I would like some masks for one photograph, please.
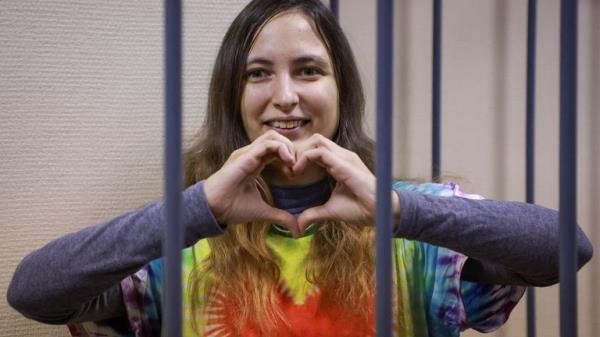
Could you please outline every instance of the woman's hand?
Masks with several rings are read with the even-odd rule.
[[[291,168],[295,162],[295,151],[294,146],[290,140],[275,131],[270,131],[255,139],[252,143],[233,152],[223,166],[205,181],[204,188],[208,204],[219,223],[232,224],[243,223],[251,221],[267,221],[284,226],[290,230],[294,236],[300,235],[297,222],[293,215],[283,210],[272,207],[263,200],[256,186],[255,179],[263,170],[265,166],[274,161],[282,161],[284,173],[291,174]]]
[[[315,134],[308,139],[296,145],[297,160],[292,169],[294,173],[299,173],[305,168],[309,161],[317,164],[325,169],[336,181],[336,185],[329,199],[325,204],[305,210],[298,218],[298,227],[301,234],[307,226],[316,221],[329,220],[336,220],[354,224],[373,224],[373,217],[376,206],[376,178],[356,153],[341,147],[329,139],[319,134]],[[396,193],[392,192],[393,207],[395,216],[399,216],[399,199]]]

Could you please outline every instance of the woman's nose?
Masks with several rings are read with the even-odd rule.
[[[288,112],[292,110],[298,103],[298,95],[296,89],[292,80],[289,76],[281,76],[276,80],[272,98],[272,101],[275,107],[283,111]]]

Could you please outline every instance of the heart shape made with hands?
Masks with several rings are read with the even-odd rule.
[[[285,227],[296,237],[300,236],[310,224],[325,220],[341,221],[354,224],[372,224],[375,207],[375,177],[356,153],[341,147],[326,137],[316,134],[304,140],[293,142],[274,131],[266,133],[248,145],[235,151],[219,171],[205,181],[205,192],[210,207],[220,223],[242,223],[255,220],[265,220]],[[255,178],[261,174],[269,178],[276,175],[288,177],[288,182],[300,181],[299,177],[304,175],[304,181],[307,174],[314,174],[315,170],[321,172],[317,179],[323,178],[323,170],[337,182],[329,199],[324,204],[306,209],[296,218],[288,212],[268,205],[262,198],[255,183]]]

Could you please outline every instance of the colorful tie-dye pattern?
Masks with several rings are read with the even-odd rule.
[[[402,239],[394,239],[395,299],[394,336],[458,336],[461,330],[472,328],[482,332],[491,331],[503,324],[524,292],[525,287],[482,285],[460,280],[460,271],[467,258],[462,254],[424,243]],[[281,258],[281,270],[282,280],[277,295],[281,308],[291,322],[291,328],[283,326],[277,331],[277,337],[298,336],[307,337],[330,336],[373,336],[373,321],[366,322],[349,316],[342,305],[320,306],[320,292],[312,288],[305,278],[302,260],[307,254],[312,236],[295,239],[270,233],[267,243]],[[69,325],[72,336],[133,336],[160,337],[163,282],[162,274],[163,264],[162,259],[157,259],[121,282],[128,318],[98,322]],[[202,330],[199,334],[193,330],[191,323],[191,297],[185,286],[192,269],[208,255],[209,248],[206,240],[200,240],[197,244],[183,251],[184,275],[183,336],[234,336],[231,324],[233,308],[228,303],[226,294],[216,294],[205,304],[208,315],[202,318]],[[417,191],[429,194],[481,199],[478,195],[465,194],[456,184],[416,184],[405,182],[396,182],[393,188]],[[250,325],[243,336],[260,336]]]

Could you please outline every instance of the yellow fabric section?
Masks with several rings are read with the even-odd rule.
[[[183,268],[182,275],[182,291],[183,295],[182,300],[183,321],[182,328],[182,334],[186,337],[193,337],[200,336],[193,328],[192,322],[193,318],[191,304],[193,299],[188,289],[189,285],[189,281],[192,271],[197,267],[201,266],[202,261],[207,258],[210,252],[210,248],[207,240],[204,239],[199,241],[193,246],[183,250],[182,255]],[[204,298],[202,295],[195,299],[200,303],[198,307],[204,307]],[[207,322],[199,320],[196,322],[201,326],[205,326]],[[201,314],[199,318],[203,318]]]
[[[305,236],[297,239],[278,235],[271,235],[267,237],[267,244],[277,255],[280,260],[281,277],[287,289],[295,304],[303,304],[313,288],[306,279],[306,258],[310,248],[310,244],[312,240],[312,235]]]

